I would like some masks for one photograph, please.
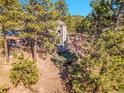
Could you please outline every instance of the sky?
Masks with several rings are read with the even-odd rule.
[[[71,15],[77,15],[84,16],[88,15],[91,11],[91,8],[89,4],[90,2],[90,0],[66,0],[68,5],[69,9]]]
[[[71,15],[77,15],[82,16],[86,16],[90,13],[91,9],[90,5],[89,4],[91,0],[66,0],[67,4],[68,4],[69,12]],[[21,2],[26,0],[20,0]],[[54,1],[58,1],[56,0],[51,0]]]

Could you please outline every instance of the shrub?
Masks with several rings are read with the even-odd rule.
[[[60,53],[53,55],[52,61],[53,60],[57,66],[62,67],[64,65],[69,65],[74,62],[76,62],[78,60],[78,56],[73,52],[71,51],[67,51],[63,53]]]
[[[89,54],[85,55],[80,62],[80,63],[73,64],[69,70],[70,72],[70,80],[72,84],[72,89],[77,93],[115,93],[123,93],[124,91],[124,66],[123,47],[123,43],[124,43],[121,32],[114,32],[110,30],[103,33],[101,35],[97,40],[93,41],[92,48],[93,48],[90,52]]]
[[[30,61],[28,58],[24,58],[24,56],[22,55],[14,57],[16,58],[17,62],[12,64],[12,69],[10,71],[10,76],[9,77],[14,86],[16,86],[20,83],[24,84],[25,87],[29,87],[34,84],[36,84],[39,78],[38,68],[37,67],[34,61]]]
[[[68,52],[61,53],[58,55],[65,58],[65,62],[66,64],[70,64],[78,60],[78,58],[76,54],[72,51],[66,51]]]
[[[52,58],[52,60],[58,67],[62,67],[64,64],[66,60],[64,57],[57,55],[59,54],[54,54]]]
[[[8,93],[9,87],[6,85],[1,85],[0,88],[0,93]]]

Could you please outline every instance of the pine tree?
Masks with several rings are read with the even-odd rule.
[[[48,0],[39,1],[35,0],[30,0],[30,1],[25,10],[26,10],[27,16],[25,28],[25,36],[29,36],[27,37],[30,38],[31,42],[31,47],[34,61],[35,59],[36,61],[36,55],[38,38],[39,39],[47,38],[46,39],[49,40],[48,38],[49,38],[54,35],[48,30],[51,30],[55,28],[56,26],[56,22],[57,16],[58,16],[56,11],[54,10],[52,6],[52,2],[50,0],[46,1]],[[39,42],[40,44],[40,45],[43,43]],[[42,46],[46,46],[44,45],[42,45]],[[46,40],[44,43],[45,44]],[[39,41],[41,41],[40,39]]]
[[[25,58],[23,54],[19,54],[21,55],[16,56],[18,55],[14,55],[15,61],[16,61],[13,65],[12,63],[12,68],[11,68],[9,77],[14,86],[16,87],[21,83],[27,88],[31,88],[31,86],[37,83],[39,79],[39,72],[35,62],[30,60],[28,59],[30,58]]]
[[[116,12],[116,8],[115,10],[114,6],[117,7],[117,6],[114,2],[113,0],[91,0],[91,3],[90,4],[92,8],[92,11],[89,15],[89,16],[92,20],[94,23],[94,30],[95,32],[93,33],[96,33],[96,36],[102,32],[101,28],[102,29],[103,29],[107,28],[111,26],[115,26],[113,25],[115,22],[115,16],[117,15]],[[95,31],[96,30],[98,31]]]
[[[58,11],[60,14],[60,16],[65,16],[69,14],[68,11],[68,7],[66,3],[66,0],[59,0],[55,3],[55,7],[56,11]]]
[[[122,23],[120,21],[118,24],[118,28],[122,28],[115,31],[114,28],[114,24],[119,21],[115,21],[112,27],[110,26],[108,30],[104,30],[104,31],[101,29],[97,30],[97,28],[92,30],[94,30],[94,32],[100,31],[100,34],[99,32],[98,37],[95,37],[96,35],[96,33],[92,33],[88,42],[91,46],[92,48],[86,56],[78,63],[73,64],[71,69],[70,70],[70,74],[72,82],[73,90],[77,93],[84,93],[82,92],[90,93],[88,92],[95,93],[123,93],[124,89],[124,79],[123,81],[124,75],[123,76],[124,70],[124,47],[123,48],[124,41],[124,27]],[[107,7],[105,6],[109,7],[109,5],[105,3],[105,4],[102,5],[100,4],[106,1],[107,2],[112,0],[93,0],[93,6],[95,17],[89,17],[93,19],[93,20],[99,16],[101,21],[100,23],[107,21],[105,20],[101,20],[106,18],[103,13],[105,12],[104,9]],[[118,12],[119,11],[121,7],[120,7],[119,7],[114,10],[111,11],[115,11],[117,12],[114,12],[114,15],[118,15],[117,10]],[[110,19],[107,19],[111,24],[112,22],[112,20],[113,14],[111,15],[106,15],[111,17],[110,18]],[[116,0],[112,3],[114,4],[116,3],[117,4],[120,6],[120,5]],[[94,23],[98,25],[95,27],[99,27],[102,28],[102,25]],[[123,14],[121,17],[121,21],[123,21],[124,23]],[[96,19],[95,20],[99,23],[99,20]],[[107,25],[110,23],[106,23],[104,23]],[[104,8],[100,8],[104,6],[105,8],[103,9]],[[108,13],[107,11],[106,14]],[[115,19],[116,20],[116,16]]]
[[[18,0],[0,0],[0,23],[2,27],[2,32],[4,37],[3,41],[4,40],[5,53],[6,57],[6,61],[8,61],[9,58],[8,49],[6,34],[5,34],[7,30],[17,30],[21,29],[23,25],[23,21],[22,20],[24,17],[24,12],[22,10],[20,3],[19,4]]]

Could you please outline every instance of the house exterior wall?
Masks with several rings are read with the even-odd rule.
[[[64,46],[66,41],[67,41],[67,29],[65,25],[60,25],[60,45]]]
[[[58,21],[58,30],[57,28],[59,39],[60,37],[60,43],[59,44],[63,46],[64,46],[66,41],[67,41],[68,38],[67,37],[68,33],[67,35],[67,27],[65,23],[63,21],[59,20]]]

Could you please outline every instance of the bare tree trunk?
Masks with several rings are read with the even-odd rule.
[[[36,57],[37,53],[37,36],[34,41],[34,61],[37,61],[37,55]]]
[[[121,5],[120,10],[118,12],[117,20],[115,26],[115,31],[118,31],[120,27],[120,21],[123,21],[121,20],[122,18],[122,17],[124,14],[123,15],[124,9],[124,3],[122,4]]]
[[[7,40],[5,32],[4,25],[2,29],[3,33],[3,38],[4,42],[5,54],[6,62],[9,62],[9,58],[8,47]]]
[[[121,16],[121,9],[118,14],[118,15],[115,27],[115,31],[118,31],[119,27],[120,20]]]
[[[35,61],[37,61],[36,57],[37,45],[37,40],[31,39],[31,43],[30,47],[31,47],[32,59]]]
[[[99,88],[97,84],[95,88],[93,91],[93,93],[98,93],[98,90]]]

